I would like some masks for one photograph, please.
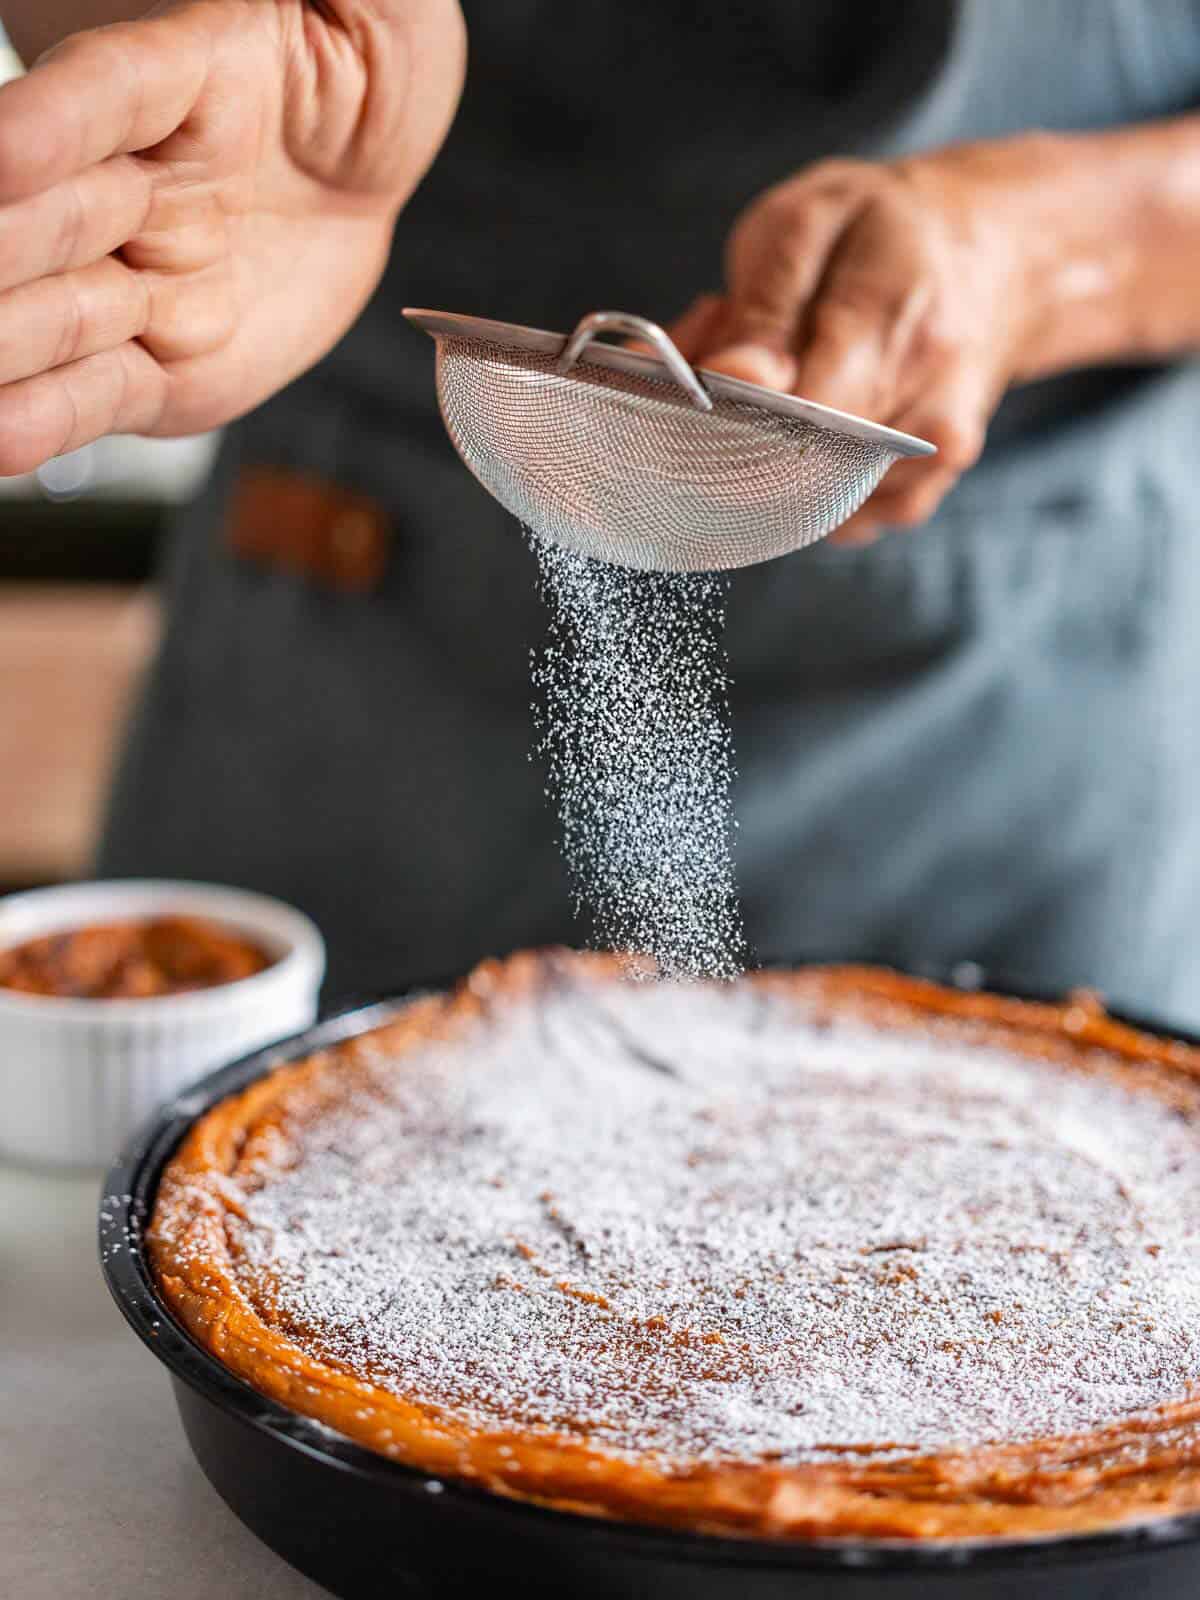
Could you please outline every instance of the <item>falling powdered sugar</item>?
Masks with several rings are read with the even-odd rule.
[[[728,579],[724,575],[635,571],[594,561],[531,534],[550,617],[547,638],[533,661],[538,754],[547,768],[548,791],[558,807],[563,848],[578,912],[589,916],[594,944],[628,954],[635,972],[647,956],[658,974],[670,978],[733,978],[743,967],[744,942],[733,874],[730,796],[734,774],[722,637]]]

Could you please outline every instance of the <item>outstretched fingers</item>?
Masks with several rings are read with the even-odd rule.
[[[148,165],[131,156],[118,156],[30,198],[0,206],[0,293],[22,284],[97,262],[121,246],[144,225],[152,200],[152,183]]]
[[[0,385],[12,383],[118,346],[145,333],[151,314],[152,289],[147,277],[132,272],[111,255],[78,271],[48,277],[0,294]]]
[[[0,388],[0,477],[30,472],[52,457],[63,454],[110,433],[145,433],[154,431],[166,403],[169,380],[164,370],[142,346],[132,342]]]
[[[199,96],[208,68],[207,53],[181,31],[190,25],[184,16],[168,16],[127,24],[117,24],[75,35],[42,58],[27,75],[0,87],[0,204],[36,196],[117,155],[148,149],[164,140],[179,126]]]

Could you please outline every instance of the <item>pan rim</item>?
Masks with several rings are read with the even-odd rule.
[[[107,1288],[130,1328],[173,1377],[237,1420],[332,1469],[386,1483],[398,1494],[423,1498],[431,1493],[495,1515],[619,1547],[632,1558],[664,1558],[702,1565],[822,1572],[878,1570],[901,1573],[944,1569],[1011,1570],[1033,1565],[1086,1563],[1200,1541],[1200,1511],[1144,1519],[1097,1530],[1024,1539],[929,1541],[842,1539],[764,1539],[638,1523],[540,1505],[391,1461],[261,1394],[219,1362],[180,1325],[155,1286],[145,1254],[142,1229],[152,1207],[163,1168],[190,1127],[206,1110],[276,1067],[379,1027],[420,996],[447,990],[459,977],[430,979],[403,987],[393,996],[343,1008],[300,1031],[213,1071],[164,1105],[137,1132],[107,1172],[101,1191],[98,1233],[100,1265]],[[983,989],[1012,998],[1048,1001],[1063,996],[1033,982],[990,974],[970,962],[962,968],[895,966],[897,970],[963,989]],[[1200,1046],[1200,1035],[1111,1006],[1112,1018],[1164,1039]],[[761,962],[762,967],[840,964],[842,957],[779,958]]]
[[[707,389],[717,397],[793,419],[885,449],[899,458],[920,458],[936,454],[936,447],[928,440],[845,411],[700,367],[695,369]],[[516,350],[559,356],[570,336],[536,327],[427,308],[404,307],[403,316],[434,338],[470,339],[498,350]],[[666,366],[655,356],[621,346],[598,344],[591,345],[581,361],[673,384]]]

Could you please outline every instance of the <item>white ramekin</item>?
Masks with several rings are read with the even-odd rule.
[[[208,1070],[312,1023],[326,961],[322,936],[308,917],[279,901],[248,891],[186,882],[131,880],[64,885],[0,898],[0,949],[43,935],[93,925],[171,913],[205,917],[256,941],[277,960],[263,972],[229,984],[179,995],[136,999],[93,1000],[36,996],[0,989],[0,1153],[27,1160],[72,1165],[100,1165],[112,1160],[130,1134],[161,1103]]]

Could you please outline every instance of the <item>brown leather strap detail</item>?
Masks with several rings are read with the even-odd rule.
[[[391,541],[391,528],[386,514],[376,502],[330,481],[276,467],[257,466],[241,470],[231,498],[226,529],[229,547],[238,557],[303,576],[343,591],[366,592],[376,588],[383,575]]]

